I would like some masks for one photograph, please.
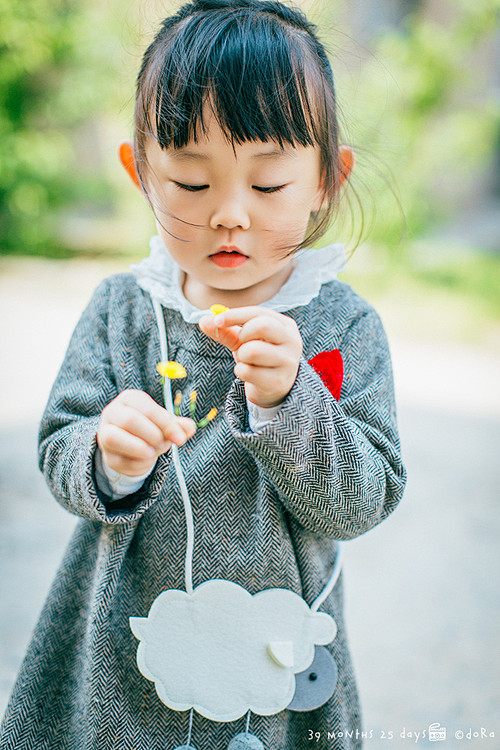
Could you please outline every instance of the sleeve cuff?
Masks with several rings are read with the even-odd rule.
[[[282,404],[270,407],[262,407],[255,404],[246,399],[248,414],[248,423],[252,432],[257,432],[273,420],[280,410],[282,406]]]

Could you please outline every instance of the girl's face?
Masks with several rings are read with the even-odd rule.
[[[168,251],[185,273],[183,288],[184,296],[196,306],[204,310],[216,302],[234,307],[261,303],[273,296],[287,279],[293,269],[293,255],[284,258],[291,248],[301,243],[305,235],[311,212],[321,208],[320,152],[318,147],[281,147],[275,142],[248,142],[232,147],[215,119],[212,115],[206,122],[206,135],[201,134],[197,142],[191,141],[185,148],[164,150],[151,138],[146,147],[147,164],[146,179],[147,191],[155,213],[158,231]]]

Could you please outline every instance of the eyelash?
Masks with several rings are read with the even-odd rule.
[[[281,191],[285,186],[285,184],[282,185],[274,187],[267,187],[253,186],[256,190],[260,192],[269,194],[270,193],[275,193]]]
[[[200,191],[209,187],[208,185],[188,185],[176,182],[174,182],[177,188],[191,192],[196,192]]]
[[[189,185],[177,182],[173,183],[180,189],[185,190],[189,192],[198,192],[203,190],[209,187],[209,185]],[[270,187],[252,186],[257,191],[265,194],[269,194],[279,192],[285,187],[285,183],[284,185]]]

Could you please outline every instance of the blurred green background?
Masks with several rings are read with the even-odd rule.
[[[354,146],[357,156],[356,168],[343,210],[326,237],[326,241],[343,240],[354,253],[346,279],[374,301],[397,305],[426,294],[421,319],[401,317],[407,327],[436,329],[436,308],[440,318],[438,332],[473,341],[498,339],[500,258],[500,70],[499,0],[396,0],[347,2],[302,0],[301,4],[318,26],[330,51],[337,84],[344,140]],[[122,173],[116,157],[117,141],[131,134],[134,83],[142,52],[161,18],[175,10],[179,4],[154,0],[0,0],[0,247],[2,254],[57,258],[88,257],[136,259],[145,255],[153,224],[149,212]]]

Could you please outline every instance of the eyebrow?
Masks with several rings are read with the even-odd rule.
[[[177,161],[206,161],[210,160],[210,156],[199,152],[194,152],[186,150],[174,150],[170,156]],[[289,152],[279,149],[275,149],[275,150],[257,153],[252,155],[251,159],[293,159],[293,154]]]
[[[290,152],[279,149],[275,149],[274,151],[263,152],[253,155],[252,159],[253,158],[278,158],[293,159],[294,155]]]

